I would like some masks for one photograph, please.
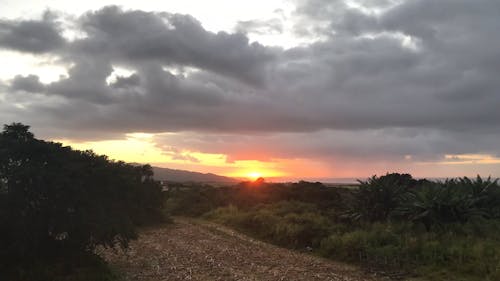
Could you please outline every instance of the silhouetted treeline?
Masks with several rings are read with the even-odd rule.
[[[196,185],[171,184],[168,191],[167,210],[170,214],[177,215],[198,216],[216,208],[229,205],[233,205],[243,209],[247,209],[262,204],[275,203],[281,201],[299,201],[314,204],[321,208],[330,208],[338,205],[341,201],[340,193],[343,190],[328,187],[318,182],[311,182],[301,181],[297,183],[267,183],[261,180],[253,182],[242,182],[234,186],[214,187],[202,184]]]
[[[129,240],[136,237],[136,226],[160,220],[164,201],[159,184],[152,179],[152,170],[150,166],[135,166],[120,162],[115,162],[89,151],[78,151],[57,143],[36,139],[27,126],[20,124],[4,125],[4,129],[0,136],[0,272],[5,280],[63,280],[66,273],[70,273],[88,262],[99,265],[100,261],[91,252],[98,246],[126,246]],[[99,277],[87,277],[94,280]]]

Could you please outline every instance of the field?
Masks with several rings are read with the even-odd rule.
[[[202,186],[188,188],[170,189],[166,207],[168,212],[175,215],[197,217],[230,227],[255,238],[298,251],[309,251],[313,254],[336,260],[357,264],[365,268],[404,278],[418,277],[430,280],[500,280],[500,240],[497,235],[500,230],[497,204],[499,189],[496,181],[464,178],[440,182],[431,182],[412,179],[410,175],[390,174],[385,176],[372,178],[357,188],[330,187],[317,183],[302,182],[291,184],[268,184],[264,182],[247,182],[233,187],[217,188]]]

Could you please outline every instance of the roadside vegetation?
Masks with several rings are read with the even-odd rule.
[[[159,183],[153,180],[151,166],[135,166],[120,162],[111,161],[105,156],[101,156],[89,151],[78,151],[57,143],[36,139],[27,126],[17,123],[5,126],[0,135],[0,279],[14,281],[115,280],[116,276],[101,258],[94,254],[95,247],[127,247],[129,241],[137,237],[137,226],[159,222],[163,220],[162,208],[165,201]]]
[[[403,272],[409,276],[416,276],[432,280],[500,280],[500,187],[496,180],[478,178],[472,179],[466,177],[437,182],[413,179],[411,175],[394,173],[361,181],[357,189],[327,187],[320,183],[301,182],[289,184],[266,183],[262,179],[255,182],[247,182],[231,187],[190,186],[172,185],[168,192],[167,209],[170,214],[200,217],[230,226],[242,232],[272,243],[338,260],[356,263],[387,272]]]

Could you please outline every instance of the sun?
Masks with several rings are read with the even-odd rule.
[[[253,180],[255,180],[263,176],[262,175],[260,172],[253,171],[248,173],[247,172],[247,177]]]

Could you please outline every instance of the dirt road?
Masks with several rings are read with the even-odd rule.
[[[255,240],[218,225],[209,223],[184,219],[176,219],[176,224],[142,230],[138,240],[131,243],[130,248],[127,252],[107,250],[101,253],[110,264],[123,274],[125,280],[151,281],[162,280],[168,281],[185,280],[210,281],[214,280],[233,281],[251,281],[333,280],[353,281],[364,280],[382,280],[364,273],[355,267],[323,259],[306,254],[281,248]]]

